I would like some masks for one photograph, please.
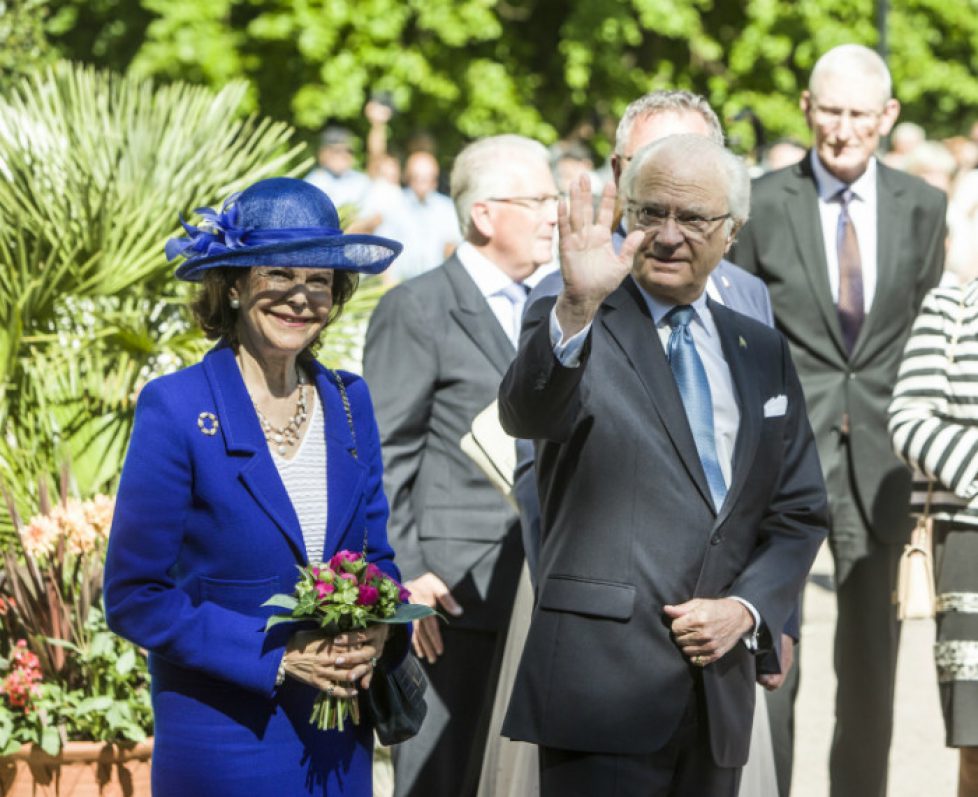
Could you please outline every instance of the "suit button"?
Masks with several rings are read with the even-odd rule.
[[[719,533],[712,534],[710,541],[711,545],[718,545],[722,540],[722,539]]]

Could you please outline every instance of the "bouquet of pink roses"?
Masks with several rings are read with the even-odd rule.
[[[292,595],[276,594],[263,605],[287,609],[289,614],[274,615],[268,619],[265,631],[283,622],[314,622],[323,630],[332,635],[364,628],[377,623],[398,624],[408,623],[438,613],[424,605],[407,603],[409,592],[359,553],[343,550],[334,555],[327,563],[315,564],[299,568],[301,576]],[[315,701],[310,722],[322,730],[336,728],[343,731],[345,717],[350,716],[354,724],[359,724],[359,705],[356,698],[336,697],[322,692]]]

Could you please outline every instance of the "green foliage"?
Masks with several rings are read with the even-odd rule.
[[[11,82],[53,59],[54,53],[45,35],[44,19],[49,10],[46,0],[0,0],[0,91]]]
[[[185,79],[220,86],[233,77],[249,81],[248,107],[294,122],[311,134],[330,117],[347,120],[365,131],[361,110],[372,91],[390,91],[401,114],[392,121],[395,140],[426,128],[449,154],[465,139],[497,132],[522,132],[548,142],[575,129],[596,128],[598,147],[607,152],[615,120],[629,100],[652,88],[685,86],[707,96],[728,124],[736,147],[746,150],[754,145],[754,128],[734,118],[749,107],[772,136],[807,136],[796,101],[817,56],[842,41],[877,45],[876,0],[748,0],[739,4],[705,0],[379,0],[217,0],[203,5],[193,0],[98,0],[47,0],[62,28],[50,39],[66,54],[146,75]],[[973,0],[891,0],[887,42],[898,95],[904,103],[904,118],[922,123],[935,136],[962,132],[978,99],[978,17]]]
[[[173,266],[163,258],[163,243],[178,231],[177,216],[201,205],[214,205],[260,177],[303,172],[308,166],[285,124],[238,115],[248,90],[243,82],[233,82],[217,92],[180,83],[157,88],[150,81],[104,73],[63,62],[12,85],[0,99],[0,264],[0,429],[0,477],[22,509],[34,504],[37,475],[55,473],[62,462],[70,461],[80,494],[105,489],[117,475],[130,428],[135,394],[149,377],[198,359],[208,344],[189,324],[185,308],[186,291],[171,278]],[[0,522],[0,537],[11,525]]]

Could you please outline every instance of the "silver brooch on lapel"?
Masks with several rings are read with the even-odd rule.
[[[202,434],[209,436],[215,435],[219,428],[219,422],[215,414],[211,412],[204,411],[199,414],[197,420],[198,427]]]

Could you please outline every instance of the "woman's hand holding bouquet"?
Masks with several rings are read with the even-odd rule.
[[[289,614],[274,615],[267,622],[265,631],[283,622],[304,623],[312,627],[297,630],[290,639],[284,660],[285,674],[319,688],[322,694],[315,701],[310,721],[322,730],[336,728],[343,730],[346,716],[359,725],[358,683],[364,689],[369,688],[373,669],[381,655],[390,624],[408,623],[438,613],[426,606],[407,603],[409,594],[403,587],[358,553],[344,549],[326,563],[300,567],[301,576],[292,595],[278,594],[269,599],[264,605],[287,609]]]

